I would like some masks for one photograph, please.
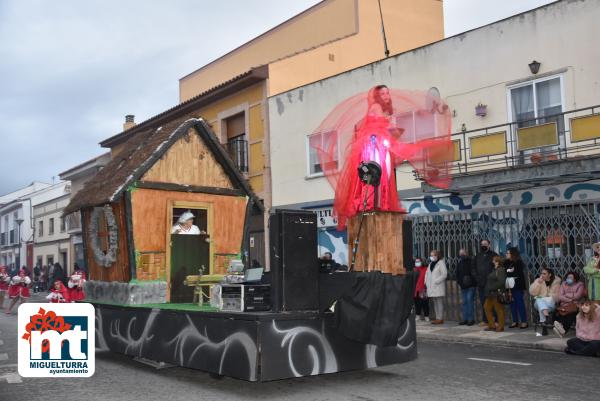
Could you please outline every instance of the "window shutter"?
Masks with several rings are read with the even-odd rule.
[[[229,139],[240,136],[245,134],[245,114],[241,113],[227,119],[226,122],[227,138]]]

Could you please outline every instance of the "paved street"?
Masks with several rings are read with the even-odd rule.
[[[228,378],[217,380],[202,372],[180,368],[171,368],[159,370],[140,364],[125,356],[108,353],[97,353],[96,375],[90,379],[31,379],[18,377],[16,363],[16,315],[8,316],[1,312],[0,320],[0,400],[36,400],[57,398],[64,400],[188,400],[192,399],[228,401],[239,400],[348,400],[362,401],[407,400],[597,400],[597,385],[592,377],[598,369],[598,359],[566,356],[562,353],[455,343],[420,342],[419,360],[411,363],[371,370],[265,383],[250,383]]]

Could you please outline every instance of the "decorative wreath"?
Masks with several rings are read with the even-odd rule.
[[[95,207],[92,211],[90,222],[90,232],[91,246],[96,263],[108,268],[112,266],[117,261],[118,239],[118,226],[112,209],[110,205],[106,205],[103,207]],[[99,236],[99,228],[101,213],[104,213],[104,218],[108,232],[108,249],[105,253],[102,249]]]

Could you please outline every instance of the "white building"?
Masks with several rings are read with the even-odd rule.
[[[33,267],[33,223],[31,215],[31,196],[36,193],[50,186],[50,184],[39,182],[33,182],[28,186],[0,197],[0,265],[10,266],[9,267],[26,265],[29,267]]]
[[[72,259],[70,249],[70,238],[66,228],[65,220],[62,215],[64,208],[68,205],[70,197],[70,186],[69,182],[62,182],[47,189],[46,194],[47,199],[38,203],[33,206],[34,232],[34,263],[39,266],[50,265],[59,262],[66,272],[71,271]]]
[[[106,153],[71,168],[59,174],[60,180],[71,181],[71,196],[74,196],[77,192],[83,188],[84,184],[92,178],[110,161],[111,157],[110,152]],[[66,229],[69,235],[71,262],[68,268],[72,268],[73,264],[76,263],[81,267],[85,269],[86,267],[83,244],[81,218],[80,212],[75,212],[65,217],[66,225]]]
[[[453,183],[449,191],[442,193],[415,179],[413,169],[406,163],[397,169],[398,190],[404,206],[415,221],[415,251],[425,255],[431,247],[440,247],[448,256],[455,257],[459,246],[473,247],[481,237],[491,237],[497,249],[503,251],[507,245],[519,246],[534,270],[544,264],[579,269],[588,255],[590,243],[599,239],[596,221],[600,215],[600,55],[597,42],[600,32],[600,0],[560,1],[337,75],[269,98],[269,119],[271,134],[272,196],[274,207],[318,209],[325,218],[330,214],[333,192],[328,182],[314,167],[318,161],[309,149],[310,136],[334,107],[350,97],[381,83],[393,88],[426,91],[435,86],[451,109],[455,155],[452,163]],[[345,233],[335,232],[333,220],[323,218],[320,247],[336,253],[338,260],[347,257]],[[476,115],[476,105],[487,105],[484,115]],[[513,225],[498,225],[497,221],[511,221]],[[444,231],[444,224],[455,228]]]

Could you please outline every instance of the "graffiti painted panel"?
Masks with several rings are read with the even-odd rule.
[[[117,307],[96,304],[96,344],[98,348],[120,353],[135,357],[140,357],[169,363],[251,381],[258,381],[258,368],[257,321],[235,320],[223,318],[212,318],[200,313],[145,308]]]
[[[96,304],[96,348],[149,359],[251,381],[263,381],[369,368],[413,360],[417,357],[416,334],[414,316],[409,317],[402,327],[397,346],[380,348],[351,341],[340,335],[332,325],[333,315],[322,315],[299,313],[295,317],[288,314],[240,314],[239,319],[230,313],[207,313]]]
[[[416,359],[417,355],[416,334],[414,316],[408,319],[401,328],[397,346],[393,347],[378,347],[373,345],[363,344],[345,338],[334,328],[332,315],[325,318],[294,320],[278,320],[274,319],[261,325],[262,348],[261,353],[261,374],[262,380],[275,380],[284,378],[323,374],[343,371],[364,369],[405,362]]]
[[[536,205],[552,203],[600,201],[600,179],[581,183],[571,183],[520,190],[491,193],[478,193],[466,195],[455,195],[436,197],[426,195],[423,199],[402,201],[402,206],[411,214],[418,214],[486,209],[497,207],[530,207]]]

